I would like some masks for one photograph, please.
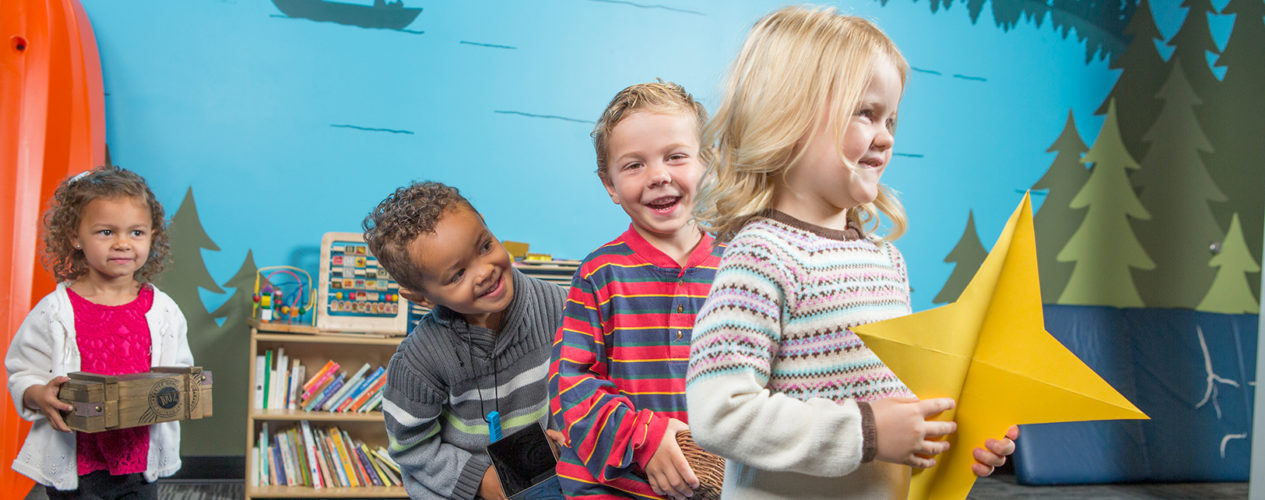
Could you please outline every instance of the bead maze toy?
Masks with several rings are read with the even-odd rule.
[[[262,322],[278,322],[315,324],[315,314],[309,314],[314,308],[317,299],[313,293],[311,275],[306,271],[295,267],[283,266],[267,266],[257,270],[252,301],[252,317]],[[289,277],[294,281],[278,281],[282,277]]]
[[[317,326],[323,330],[334,330],[404,335],[407,331],[408,302],[399,294],[399,286],[384,268],[379,266],[377,258],[371,255],[361,233],[330,232],[323,235],[320,254],[319,285],[317,289]]]

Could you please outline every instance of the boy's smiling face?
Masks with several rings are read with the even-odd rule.
[[[471,325],[481,326],[495,330],[499,329],[502,312],[508,308],[514,296],[512,267],[509,255],[486,226],[481,216],[462,203],[445,210],[435,227],[435,232],[420,234],[408,247],[409,256],[422,278],[421,295],[435,304],[442,305],[464,316]],[[401,291],[412,301],[416,295],[411,291]]]
[[[695,116],[683,111],[661,111],[641,110],[630,113],[612,129],[609,138],[607,171],[610,181],[603,183],[613,202],[620,205],[632,220],[634,228],[651,243],[686,239],[697,240],[698,232],[691,223],[695,191],[704,167],[699,156],[699,125]]]

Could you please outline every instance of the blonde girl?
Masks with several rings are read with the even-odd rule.
[[[716,146],[716,156],[699,186],[699,222],[728,246],[695,326],[686,392],[693,435],[700,445],[728,459],[723,491],[726,498],[905,498],[911,466],[929,468],[949,444],[937,438],[954,432],[956,424],[927,419],[952,407],[952,399],[918,400],[849,328],[910,313],[909,288],[904,259],[891,242],[905,230],[905,215],[893,192],[878,182],[892,155],[898,107],[909,67],[892,41],[871,22],[827,9],[791,7],[773,12],[756,23],[732,67],[719,109],[704,131],[704,144]],[[1013,451],[1014,428],[1009,439],[993,440],[975,451],[977,474],[987,475]],[[882,216],[892,227],[886,238],[874,235]]]
[[[44,264],[59,281],[55,291],[42,299],[27,316],[15,335],[5,357],[9,392],[21,416],[34,423],[12,468],[44,485],[50,498],[157,498],[155,480],[179,470],[179,424],[175,422],[89,434],[70,431],[62,417],[72,407],[58,400],[57,393],[70,372],[81,371],[112,375],[146,372],[152,366],[189,366],[194,362],[186,338],[186,321],[174,301],[148,281],[161,270],[169,249],[163,210],[144,180],[133,172],[111,166],[97,168],[64,181],[57,189],[44,219]]]

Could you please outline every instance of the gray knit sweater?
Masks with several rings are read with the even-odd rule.
[[[467,324],[461,315],[441,306],[422,319],[393,355],[388,367],[383,403],[390,456],[401,465],[407,494],[413,499],[473,499],[490,460],[484,448],[489,444],[489,432],[483,417],[488,411],[499,410],[505,435],[528,425],[548,425],[546,378],[553,336],[566,297],[563,288],[531,278],[514,270],[514,294],[500,333]]]

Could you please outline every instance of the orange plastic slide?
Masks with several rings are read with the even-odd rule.
[[[78,0],[5,0],[0,3],[0,103],[0,236],[0,325],[1,349],[5,349],[33,303],[54,289],[53,279],[38,263],[39,216],[58,183],[68,176],[105,163],[104,95],[98,50],[89,20]],[[33,483],[10,468],[29,427],[6,397],[0,415],[0,499],[23,499]],[[0,379],[7,383],[7,376],[0,371]]]

